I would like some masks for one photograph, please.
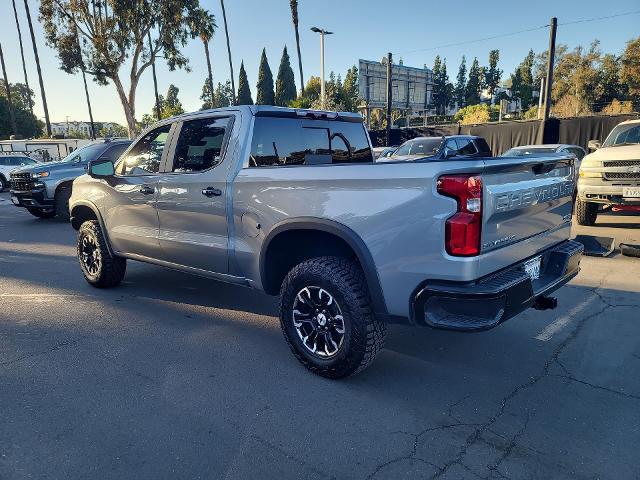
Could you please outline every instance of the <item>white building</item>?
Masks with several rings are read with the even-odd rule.
[[[55,122],[51,124],[52,134],[60,136],[69,137],[69,132],[73,133],[75,132],[87,137],[91,137],[91,126],[90,122],[78,121],[70,121],[66,122]],[[94,122],[95,133],[96,137],[99,136],[101,130],[112,131],[114,132],[121,128],[118,124],[111,122]]]

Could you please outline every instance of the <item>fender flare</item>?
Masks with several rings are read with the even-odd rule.
[[[336,221],[312,217],[299,217],[286,219],[274,225],[269,231],[262,243],[259,259],[259,270],[262,286],[266,280],[266,254],[272,240],[280,233],[290,230],[319,230],[333,235],[344,241],[354,252],[364,272],[374,312],[386,316],[388,313],[378,273],[372,256],[368,248],[360,236],[347,226]]]
[[[73,203],[72,207],[70,209],[71,214],[70,221],[73,227],[74,221],[74,217],[73,213],[76,208],[82,206],[86,207],[92,210],[98,221],[102,232],[106,242],[107,247],[109,254],[113,256],[114,252],[111,246],[107,231],[101,214],[99,210],[95,204],[89,200],[83,199],[84,200],[79,200]]]

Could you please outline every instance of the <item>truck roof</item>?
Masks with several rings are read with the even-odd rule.
[[[305,114],[322,116],[327,115],[336,115],[342,119],[348,119],[351,121],[363,121],[363,117],[359,113],[347,112],[338,112],[309,109],[298,109],[294,108],[265,105],[240,105],[221,108],[211,109],[187,113],[182,114],[162,121],[161,123],[200,116],[207,113],[224,112],[243,112],[255,116],[267,115],[272,116],[295,116],[300,115],[304,116]]]

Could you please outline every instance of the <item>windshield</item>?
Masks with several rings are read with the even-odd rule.
[[[62,163],[78,163],[96,159],[99,155],[103,152],[105,144],[103,143],[97,143],[93,144],[89,144],[78,149],[74,151],[59,161]]]
[[[512,157],[516,156],[516,157],[532,155],[547,153],[552,153],[556,151],[556,148],[548,147],[541,147],[535,148],[513,148],[501,155],[507,157]]]
[[[433,156],[438,152],[442,144],[443,139],[439,137],[432,138],[422,138],[410,140],[401,145],[391,156],[417,155],[426,156]]]
[[[602,146],[603,147],[636,144],[640,144],[640,124],[628,124],[626,125],[619,125],[614,128],[605,141]]]

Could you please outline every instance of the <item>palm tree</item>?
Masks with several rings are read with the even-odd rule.
[[[0,62],[4,79],[7,100],[10,117],[11,126],[12,134],[17,135],[17,131],[16,122],[11,95],[11,90],[9,82],[7,77],[4,58],[1,43],[0,45]]]
[[[301,58],[300,43],[298,25],[299,21],[298,16],[298,0],[290,0],[291,14],[295,32],[298,60],[300,77],[301,85],[301,95],[304,95],[304,90],[303,71]]]
[[[40,62],[36,43],[34,31],[29,8],[28,4],[28,0],[24,0],[24,3],[33,47],[40,87],[43,104],[43,109],[44,111],[46,128],[48,137],[51,137],[52,133],[47,103]]]
[[[224,4],[224,0],[220,0],[221,4],[225,29],[226,38],[228,53],[229,63],[230,67],[231,83],[232,88],[233,104],[235,105],[236,101],[235,88],[235,82],[234,77],[232,60],[231,53],[227,23],[226,12]],[[213,85],[211,82],[211,90],[213,95]]]
[[[208,80],[210,92],[211,96],[213,96],[214,89],[212,71],[209,48],[209,42],[213,35],[216,25],[213,16],[210,16],[210,22],[202,22],[202,24],[207,25],[207,28],[201,31],[200,32],[200,38],[203,43],[204,47],[206,60],[208,71]],[[203,12],[204,15],[209,15],[207,12]]]
[[[33,101],[31,97],[29,85],[23,46],[21,32],[17,11],[16,4],[15,0],[12,0],[13,7],[15,19],[18,35],[20,51],[21,55],[23,70],[25,80],[25,84],[27,92],[27,101],[30,108],[31,113],[33,116]]]

